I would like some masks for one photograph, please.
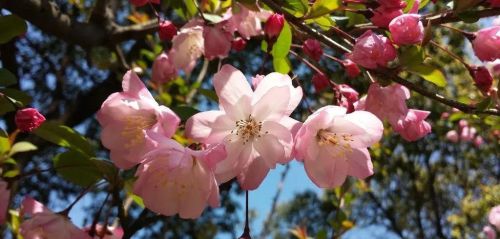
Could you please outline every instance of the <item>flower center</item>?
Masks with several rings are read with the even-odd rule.
[[[334,147],[339,146],[340,152],[342,152],[342,154],[346,151],[351,151],[352,149],[350,143],[350,142],[354,141],[351,134],[344,133],[338,134],[325,129],[321,129],[320,131],[319,129],[317,136],[318,144],[321,146],[325,145],[329,145],[334,146]]]
[[[157,121],[156,117],[153,113],[152,115],[130,115],[126,117],[124,121],[125,125],[121,134],[124,137],[128,139],[127,143],[123,146],[128,147],[133,147],[144,142],[145,138],[143,134],[143,129],[150,129],[154,125],[155,125]]]
[[[244,144],[255,137],[261,137],[262,122],[259,122],[254,119],[250,114],[247,119],[240,120],[236,121],[236,128],[231,131],[231,134],[234,134],[238,136],[243,140],[243,144]],[[265,134],[269,133],[266,130]]]

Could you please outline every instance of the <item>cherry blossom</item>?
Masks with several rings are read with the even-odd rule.
[[[401,9],[406,7],[407,3],[405,1],[399,0],[378,0],[377,2],[381,5],[385,6],[390,7],[400,8]]]
[[[233,39],[232,44],[232,49],[234,49],[236,51],[241,51],[245,48],[247,43],[246,40],[240,37],[236,37],[238,38]]]
[[[6,217],[10,200],[10,190],[6,187],[8,187],[8,183],[0,179],[0,225],[4,224],[5,222]]]
[[[166,53],[162,53],[157,57],[153,63],[152,70],[152,76],[151,80],[159,84],[162,84],[174,79],[177,75],[177,71],[171,59]]]
[[[397,122],[396,126],[394,128],[395,132],[399,133],[405,140],[410,141],[415,141],[423,137],[431,132],[431,125],[427,122],[425,120],[430,113],[429,111],[425,111],[417,110],[410,109],[405,116],[400,118]]]
[[[25,108],[17,111],[14,120],[16,125],[18,129],[24,132],[31,132],[36,129],[46,120],[44,116],[40,113],[39,113],[37,109],[33,108]]]
[[[347,59],[343,61],[342,60],[342,64],[346,71],[347,75],[349,78],[353,78],[357,76],[361,73],[361,71],[357,65],[352,61],[348,59]]]
[[[22,202],[21,211],[21,216],[27,216],[30,218],[23,221],[20,227],[20,234],[26,239],[37,239],[41,238],[60,239],[66,239],[70,238],[75,239],[91,239],[89,235],[82,230],[78,228],[64,215],[54,213],[48,209],[41,203],[27,196]]]
[[[99,224],[97,224],[95,228],[95,234],[94,239],[122,239],[122,238],[124,234],[124,230],[120,227],[105,227]],[[91,229],[90,227],[83,229],[88,233],[89,233]]]
[[[472,41],[472,46],[475,54],[480,60],[485,61],[493,61],[500,58],[500,47],[498,47],[500,44],[500,26],[495,26],[491,27],[482,29],[475,33],[475,37]]]
[[[296,153],[297,159],[303,161],[307,174],[318,187],[325,188],[333,188],[342,185],[348,175],[363,179],[373,174],[373,166],[367,148],[379,141],[383,132],[383,127],[382,123],[376,116],[369,112],[365,111],[356,111],[346,115],[346,109],[338,106],[326,106],[319,109],[309,116],[299,130],[296,136],[296,143],[294,148]]]
[[[172,57],[172,60],[177,69],[183,70],[187,73],[191,72],[194,67],[196,63],[197,59],[201,57],[205,50],[204,48],[203,27],[198,19],[193,19],[180,29],[179,33],[172,40],[172,48],[170,51],[169,56]]]
[[[369,69],[375,69],[379,67],[386,67],[388,63],[393,60],[398,56],[394,47],[387,38],[381,35],[378,35],[369,30],[356,39],[356,44],[355,42],[354,48],[351,54],[347,54],[348,59],[352,60],[353,62],[362,66]]]
[[[142,163],[136,173],[138,178],[134,185],[134,193],[142,197],[146,207],[153,211],[167,216],[171,216],[177,214],[182,218],[198,218],[208,203],[212,207],[217,207],[219,204],[219,197],[218,186],[212,169],[216,166],[211,164],[217,163],[217,161],[207,160],[207,152],[203,151],[196,151],[183,147],[174,140],[167,139],[163,139],[155,150],[152,151],[145,156],[146,160]]]
[[[204,54],[207,59],[211,60],[218,57],[218,58],[222,59],[226,57],[231,49],[232,34],[224,29],[223,30],[222,25],[218,25],[214,26],[205,26],[203,30],[204,44]]]
[[[496,233],[495,229],[491,228],[493,227],[488,226],[484,226],[483,228],[483,232],[486,237],[486,239],[496,239]]]
[[[248,39],[254,36],[262,35],[263,33],[261,21],[266,21],[271,14],[270,12],[262,10],[262,9],[258,12],[250,10],[244,6],[238,3],[236,3],[233,8],[229,9],[227,13],[223,16],[226,20],[227,18],[226,29],[232,33],[236,30],[243,38]]]
[[[126,169],[134,166],[142,160],[143,155],[155,147],[157,143],[151,135],[159,134],[170,138],[175,132],[180,121],[179,117],[167,107],[158,105],[158,104],[136,74],[132,71],[128,71],[123,78],[122,84],[123,92],[114,93],[107,98],[103,103],[97,114],[97,119],[102,127],[101,140],[104,146],[110,150],[110,157],[117,167]]]
[[[448,131],[446,135],[446,139],[450,141],[450,142],[457,143],[459,140],[459,136],[456,130],[452,130]]]
[[[314,87],[316,92],[320,92],[329,86],[329,80],[327,76],[321,73],[317,73],[313,75],[312,79],[313,87]]]
[[[491,225],[495,226],[497,230],[500,230],[500,205],[498,205],[494,207],[490,210],[488,217],[488,220]]]
[[[285,163],[291,160],[292,154],[293,138],[292,131],[300,123],[288,117],[299,103],[302,97],[302,91],[300,87],[294,88],[288,75],[273,73],[266,75],[256,86],[255,92],[251,88],[242,72],[229,65],[224,65],[214,77],[213,82],[216,92],[219,97],[219,110],[206,111],[193,115],[186,123],[186,136],[206,144],[211,144],[223,142],[227,152],[227,157],[217,165],[215,173],[219,183],[225,182],[238,175],[238,180],[243,189],[250,190],[257,188],[271,168],[275,168],[277,163]]]

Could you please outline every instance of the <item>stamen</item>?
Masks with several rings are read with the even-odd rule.
[[[344,133],[340,134],[335,133],[325,129],[322,129],[318,131],[317,137],[318,143],[320,146],[329,145],[334,147],[338,146],[340,150],[339,153],[341,155],[334,155],[337,156],[344,156],[346,151],[347,152],[351,152],[352,150],[352,146],[351,148],[350,142],[354,141],[351,134]]]
[[[125,126],[121,134],[121,135],[129,140],[123,147],[132,147],[137,145],[143,143],[145,139],[143,133],[142,135],[142,130],[146,129],[150,129],[152,126],[156,124],[157,120],[155,115],[130,115],[125,118]]]
[[[248,143],[251,140],[256,137],[258,138],[262,136],[261,132],[262,126],[262,122],[259,122],[254,119],[250,114],[247,119],[241,120],[239,120],[235,122],[236,126],[236,128],[231,131],[231,134],[234,134],[242,139],[244,144]],[[267,130],[264,134],[268,134]]]

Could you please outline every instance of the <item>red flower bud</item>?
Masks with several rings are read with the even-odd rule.
[[[159,31],[158,31],[160,39],[163,41],[170,41],[176,34],[177,36],[177,29],[175,25],[172,22],[168,21],[164,20],[166,21],[162,21],[159,25]]]
[[[358,66],[352,61],[348,59],[347,59],[342,62],[342,63],[346,71],[348,77],[353,78],[359,75],[361,72]]]
[[[312,82],[316,92],[319,92],[329,86],[329,81],[328,77],[323,74],[319,73],[316,73],[312,78]]]
[[[484,94],[487,95],[491,89],[493,83],[493,79],[489,71],[483,66],[479,67],[473,67],[469,70],[471,75],[473,78],[477,88]]]
[[[17,111],[15,117],[15,123],[19,130],[23,131],[24,132],[31,132],[36,129],[46,120],[44,116],[37,111],[36,109],[32,108],[26,108]]]
[[[136,7],[140,7],[145,5],[149,2],[153,3],[154,4],[160,4],[160,0],[130,0],[130,3]]]
[[[232,49],[236,50],[234,51],[239,51],[243,50],[246,46],[247,43],[246,40],[240,37],[235,38],[232,42]]]
[[[322,55],[323,55],[323,51],[321,47],[321,45],[319,41],[314,39],[308,39],[303,43],[302,48],[305,54],[316,61],[319,61]]]
[[[284,16],[281,14],[273,13],[268,19],[265,24],[264,31],[266,35],[270,38],[276,38],[280,33],[283,28],[284,24]]]

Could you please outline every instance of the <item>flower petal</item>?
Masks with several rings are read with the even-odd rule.
[[[287,108],[290,96],[289,88],[285,86],[279,87],[274,87],[268,90],[262,97],[258,98],[252,98],[252,116],[258,121],[266,121],[264,120],[273,121],[277,121],[284,117],[282,116],[287,116]]]
[[[227,112],[232,111],[229,109],[238,108],[237,104],[240,99],[244,96],[251,97],[253,93],[251,88],[246,78],[242,72],[230,65],[225,64],[227,65],[223,65],[219,72],[214,75],[213,81],[214,87],[216,92],[219,97],[219,102],[222,108]]]
[[[277,162],[282,162],[286,160],[285,155],[285,150],[283,145],[279,141],[276,137],[270,134],[266,134],[254,141],[254,146],[259,155],[269,168],[275,168]]]
[[[327,149],[320,149],[317,160],[304,160],[306,172],[310,178],[318,187],[325,188],[332,188],[340,186],[344,183],[349,169],[349,165],[345,158],[334,158]]]
[[[272,121],[264,121],[262,128],[262,132],[267,132],[276,138],[284,149],[284,157],[275,161],[282,164],[289,162],[292,158],[293,144],[293,138],[292,134],[288,128],[281,124],[280,124],[283,120],[279,123]],[[283,119],[289,118],[292,122],[294,120],[288,117],[284,117]],[[289,122],[291,121],[286,121]]]
[[[206,144],[220,143],[226,136],[230,134],[231,129],[234,128],[234,122],[227,117],[223,111],[204,111],[196,114],[189,118],[186,123],[186,129],[185,133],[187,137]]]
[[[258,158],[253,159],[250,164],[246,167],[240,175],[238,175],[238,181],[240,185],[243,190],[253,190],[257,188],[262,182],[270,170],[265,161],[260,157],[256,157]]]
[[[254,97],[256,100],[264,96],[270,89],[274,87],[287,86],[290,92],[290,97],[285,115],[289,115],[293,112],[300,102],[303,96],[303,92],[301,87],[293,87],[292,80],[288,75],[274,72],[265,76],[259,83],[254,93]]]
[[[363,149],[354,149],[346,155],[349,161],[349,170],[348,174],[352,176],[356,177],[360,179],[364,179],[369,176],[373,175],[373,165],[370,156],[369,151],[365,148],[361,148]]]
[[[356,111],[343,117],[339,117],[335,119],[332,129],[333,132],[340,133],[346,133],[352,135],[352,142],[350,143],[351,147],[356,148],[364,148],[369,147],[377,142],[381,139],[383,132],[383,125],[381,121],[373,114],[369,112],[365,111]]]

